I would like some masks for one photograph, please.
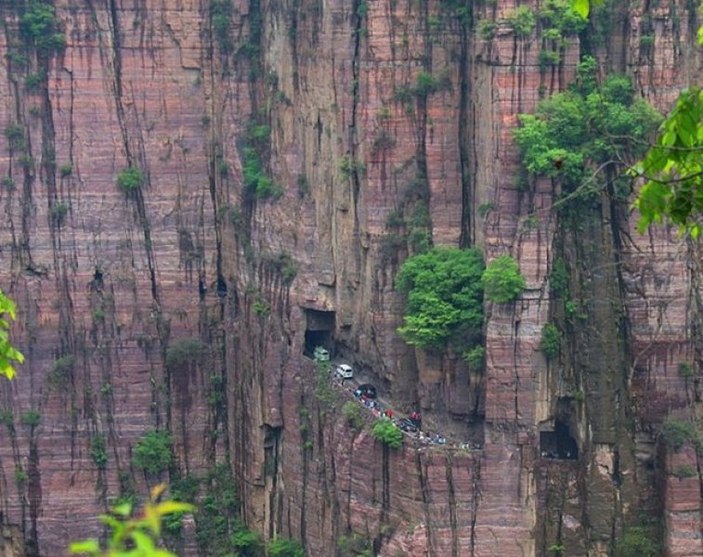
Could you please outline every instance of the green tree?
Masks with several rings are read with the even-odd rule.
[[[157,474],[169,467],[172,461],[171,438],[167,431],[152,430],[148,432],[138,440],[134,449],[132,459],[133,465],[148,474]]]
[[[584,199],[602,190],[608,182],[595,179],[607,172],[608,181],[615,186],[617,178],[623,175],[628,164],[644,154],[647,139],[654,131],[661,118],[644,100],[636,98],[630,78],[619,75],[608,76],[599,86],[597,78],[597,66],[594,58],[586,57],[579,66],[576,78],[566,91],[541,101],[537,106],[534,114],[523,114],[519,117],[521,126],[513,132],[521,152],[524,167],[530,175],[549,177],[560,182],[562,189],[562,203],[576,197]]]
[[[402,447],[404,438],[401,430],[390,420],[386,418],[379,418],[374,424],[372,428],[372,433],[374,438],[394,449],[398,449]]]
[[[516,299],[525,287],[525,280],[516,261],[510,255],[503,255],[493,260],[486,268],[481,277],[486,298],[497,303],[505,303],[510,302]]]
[[[268,554],[272,557],[305,557],[305,553],[300,543],[294,540],[285,538],[276,538],[268,544]]]
[[[483,319],[481,275],[484,269],[482,254],[478,249],[463,250],[449,247],[435,247],[429,251],[409,258],[404,262],[396,278],[396,288],[407,295],[404,323],[397,331],[408,344],[424,347],[443,347],[452,339],[464,347],[472,345],[480,335]]]

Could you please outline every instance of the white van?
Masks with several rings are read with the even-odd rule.
[[[330,355],[328,350],[321,346],[316,346],[313,353],[315,361],[330,361]]]
[[[353,370],[351,366],[347,364],[338,364],[335,369],[335,374],[337,378],[344,379],[349,379],[353,378]]]

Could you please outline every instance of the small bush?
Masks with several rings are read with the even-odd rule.
[[[695,477],[698,475],[698,471],[694,466],[686,464],[684,465],[678,466],[674,472],[675,476],[680,479],[685,479]]]
[[[485,362],[485,348],[482,346],[477,346],[467,351],[464,355],[464,360],[467,364],[471,371],[477,372],[481,372],[484,370]]]
[[[657,557],[661,555],[661,549],[655,539],[651,528],[640,526],[634,526],[626,529],[622,534],[616,545],[615,557]]]
[[[561,336],[560,332],[556,325],[548,323],[544,325],[541,335],[540,349],[548,360],[553,359],[558,354],[560,346]]]
[[[107,465],[108,459],[107,449],[105,437],[102,435],[95,435],[90,442],[90,454],[93,461],[99,470],[105,470]]]
[[[55,224],[60,226],[64,222],[65,218],[69,211],[69,206],[67,202],[61,201],[56,201],[51,208],[50,213],[51,219]]]
[[[363,174],[365,171],[365,165],[360,161],[354,158],[350,155],[346,155],[342,157],[339,163],[339,169],[347,178],[353,174]]]
[[[75,364],[75,357],[72,355],[65,355],[58,358],[53,363],[47,379],[50,389],[62,391],[68,387],[72,376]]]
[[[518,37],[525,38],[529,36],[535,28],[536,22],[536,17],[534,11],[530,8],[526,6],[520,6],[512,12],[506,17],[505,21],[508,25]]]
[[[342,407],[342,413],[349,426],[358,431],[362,429],[364,425],[363,413],[360,405],[353,401],[347,401]]]
[[[14,426],[14,416],[12,411],[4,410],[0,410],[0,424],[2,424],[9,428]]]
[[[27,10],[22,16],[20,20],[20,32],[23,38],[28,42],[33,43],[37,50],[42,53],[47,54],[65,47],[65,36],[59,31],[59,22],[56,16],[54,6],[44,0],[36,0],[29,3]]]
[[[276,538],[268,544],[268,555],[271,557],[305,557],[305,553],[300,543],[294,540],[281,538]]]
[[[170,466],[172,461],[171,442],[171,438],[168,432],[156,430],[153,430],[148,432],[138,440],[135,446],[132,457],[132,462],[135,467],[142,470],[148,474],[157,474],[165,470]]]
[[[493,39],[495,35],[497,30],[497,26],[496,22],[487,19],[483,19],[478,21],[477,28],[477,33],[481,39],[485,40],[489,40]]]
[[[20,468],[19,468],[15,470],[15,480],[17,484],[22,485],[28,480],[28,474],[24,469]]]
[[[403,444],[403,433],[393,422],[385,418],[381,418],[375,422],[372,428],[372,433],[374,438],[394,449],[399,449]]]
[[[4,176],[1,181],[2,186],[8,189],[14,189],[15,185],[15,183],[11,176]]]
[[[678,372],[681,377],[685,379],[693,378],[694,374],[694,368],[690,363],[686,362],[681,362],[678,367]]]
[[[556,296],[563,296],[567,294],[569,289],[569,275],[565,260],[562,258],[556,258],[553,262],[551,271],[549,277],[550,292]]]
[[[34,427],[38,426],[41,420],[41,415],[39,411],[35,410],[29,410],[21,414],[21,422],[22,424],[30,427]]]
[[[260,317],[267,317],[270,313],[271,309],[269,305],[265,300],[260,297],[257,297],[252,304],[252,308],[255,314]]]
[[[38,72],[36,73],[30,73],[25,79],[25,87],[28,91],[33,92],[38,91],[41,85],[44,81],[46,76],[43,72]]]
[[[12,124],[5,128],[4,132],[5,136],[8,141],[10,149],[13,150],[19,150],[24,148],[25,144],[25,135],[24,128],[17,124]]]
[[[449,77],[449,73],[445,71],[441,72],[437,75],[434,75],[426,71],[420,71],[416,77],[416,83],[412,90],[413,94],[420,98],[425,98],[431,94],[445,90],[451,89],[451,81]]]
[[[232,545],[236,551],[236,555],[243,557],[249,556],[260,555],[264,545],[261,536],[258,532],[250,530],[242,526],[239,527],[232,536]]]
[[[190,370],[201,363],[206,353],[206,346],[203,342],[196,338],[183,338],[175,341],[169,346],[166,352],[166,359],[165,361],[167,369],[172,372],[186,371]]]
[[[144,178],[142,171],[138,168],[134,167],[129,167],[120,172],[117,179],[117,185],[123,192],[128,194],[133,192],[142,186]]]
[[[666,446],[676,452],[680,451],[687,442],[692,442],[697,445],[698,443],[698,436],[695,427],[692,423],[680,420],[672,419],[667,419],[662,425],[661,436]]]
[[[73,166],[70,162],[60,166],[59,170],[61,178],[65,178],[71,176],[73,171]]]
[[[513,301],[518,297],[525,287],[525,280],[520,272],[518,264],[513,258],[508,255],[503,255],[492,261],[486,268],[482,276],[482,281],[486,298],[497,303],[505,303]]]

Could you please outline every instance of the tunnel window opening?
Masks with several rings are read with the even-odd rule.
[[[307,309],[305,310],[306,320],[306,329],[305,336],[304,355],[313,359],[314,348],[318,346],[322,347],[328,350],[331,355],[334,355],[334,339],[333,334],[335,326],[335,312],[330,312]]]
[[[540,432],[540,455],[545,458],[564,460],[574,460],[578,459],[578,445],[575,439],[571,434],[568,424],[557,417],[553,431],[544,431]]]

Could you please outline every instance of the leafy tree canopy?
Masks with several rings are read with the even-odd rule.
[[[410,344],[422,347],[441,347],[454,338],[463,344],[482,329],[483,315],[481,275],[484,268],[482,253],[477,249],[464,250],[448,247],[435,247],[429,251],[409,258],[403,264],[396,278],[396,289],[408,295],[404,324],[397,330],[402,338]]]
[[[521,273],[517,262],[510,255],[504,255],[496,258],[488,265],[483,273],[481,278],[486,298],[497,303],[505,303],[513,301],[518,297],[525,287],[525,278]]]
[[[531,174],[559,178],[566,193],[587,193],[583,186],[589,183],[588,177],[598,169],[610,165],[620,165],[623,169],[628,161],[643,154],[646,147],[646,138],[655,129],[661,118],[655,110],[643,100],[636,98],[630,79],[620,75],[610,75],[599,87],[596,78],[596,61],[587,56],[579,66],[575,82],[565,92],[557,94],[539,103],[534,114],[523,114],[519,116],[521,127],[513,132],[521,152],[525,169]]]

